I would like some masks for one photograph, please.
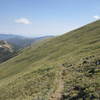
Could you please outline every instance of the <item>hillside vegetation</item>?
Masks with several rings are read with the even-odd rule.
[[[100,20],[93,23],[87,25],[78,29],[72,31],[61,36],[46,40],[43,41],[27,48],[19,52],[18,56],[15,57],[1,64],[0,65],[0,100],[100,100]]]

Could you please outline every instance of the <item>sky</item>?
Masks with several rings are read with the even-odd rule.
[[[64,33],[77,28],[84,25],[94,21],[100,19],[100,0],[0,0],[0,33],[8,34],[15,34],[32,37],[35,37],[49,35],[60,35]]]

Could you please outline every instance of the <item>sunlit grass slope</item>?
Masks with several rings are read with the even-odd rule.
[[[80,100],[84,98],[87,98],[87,100],[99,100],[100,81],[99,76],[100,78],[100,63],[99,65],[100,57],[99,59],[100,53],[100,20],[95,22],[87,25],[76,30],[70,32],[58,37],[51,39],[49,39],[33,45],[19,52],[18,56],[15,57],[1,64],[0,65],[0,100],[48,100],[52,94],[56,91],[57,87],[57,79],[58,81],[62,65],[65,69],[63,75],[64,87],[64,91],[62,91],[62,99],[65,100]]]

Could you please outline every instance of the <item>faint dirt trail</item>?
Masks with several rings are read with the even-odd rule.
[[[49,100],[61,100],[64,87],[64,86],[63,73],[65,69],[62,65],[61,67],[61,71],[59,76],[60,76],[57,81],[58,81],[57,84],[58,82],[57,87],[57,89],[55,91],[51,96]]]

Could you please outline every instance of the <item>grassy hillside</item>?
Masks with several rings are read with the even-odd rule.
[[[99,100],[100,98],[100,52],[99,54],[100,48],[100,20],[95,22],[87,25],[76,30],[70,32],[58,37],[51,39],[46,40],[34,45],[24,49],[24,50],[20,51],[19,55],[1,64],[0,65],[0,100],[56,100],[60,99],[65,100]]]

